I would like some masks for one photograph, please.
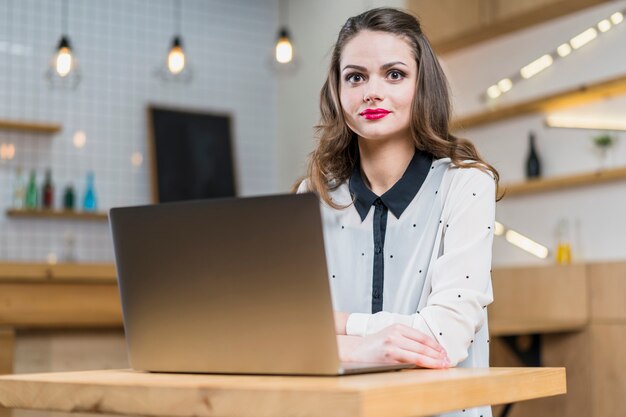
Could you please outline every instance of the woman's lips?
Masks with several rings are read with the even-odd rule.
[[[382,109],[367,109],[360,113],[361,116],[368,120],[375,120],[383,118],[389,114],[390,113],[388,110]]]

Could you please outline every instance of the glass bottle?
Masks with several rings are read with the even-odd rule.
[[[31,169],[29,181],[26,189],[25,206],[26,209],[36,209],[38,206],[38,194],[36,182],[36,171]]]
[[[42,189],[42,209],[52,209],[54,205],[54,186],[52,181],[52,177],[51,170],[47,168],[45,176],[45,180]]]
[[[16,171],[16,175],[14,184],[13,201],[13,209],[24,209],[25,207],[26,188],[26,184],[21,167],[17,167]]]
[[[567,265],[571,264],[572,258],[571,238],[570,231],[569,221],[566,219],[561,219],[557,227],[557,241],[556,260],[557,264],[562,265]]]
[[[92,212],[97,210],[97,202],[94,183],[94,172],[87,172],[87,184],[84,198],[83,203],[83,210]]]
[[[529,179],[533,178],[537,178],[541,176],[541,164],[536,150],[535,141],[535,136],[534,132],[529,132],[529,151],[528,156],[526,162],[526,177]]]
[[[63,199],[63,208],[66,210],[73,210],[75,205],[75,194],[72,185],[68,185],[65,189]]]

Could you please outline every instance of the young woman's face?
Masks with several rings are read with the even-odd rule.
[[[340,61],[340,99],[345,119],[350,129],[362,138],[370,140],[382,140],[400,138],[410,139],[410,132],[409,128],[413,98],[415,93],[417,66],[413,53],[408,43],[402,38],[396,35],[384,32],[361,31],[344,46]]]

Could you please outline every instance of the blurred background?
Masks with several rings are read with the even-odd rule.
[[[250,0],[0,0],[0,372],[126,366],[107,213],[110,207],[186,199],[285,193],[305,173],[307,157],[315,142],[313,126],[318,122],[319,92],[327,70],[331,48],[345,19],[379,5],[405,8],[419,17],[449,79],[453,100],[455,133],[474,142],[485,159],[499,169],[504,197],[498,204],[493,263],[496,302],[490,312],[498,342],[491,347],[494,364],[568,365],[569,399],[536,401],[536,408],[513,408],[513,415],[566,415],[625,416],[626,379],[612,371],[626,368],[621,347],[625,341],[626,237],[626,50],[626,1],[590,0],[457,0],[356,1]]]

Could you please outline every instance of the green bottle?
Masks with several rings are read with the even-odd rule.
[[[38,194],[36,182],[36,171],[31,169],[29,181],[27,186],[25,202],[25,209],[37,209],[38,205]]]

